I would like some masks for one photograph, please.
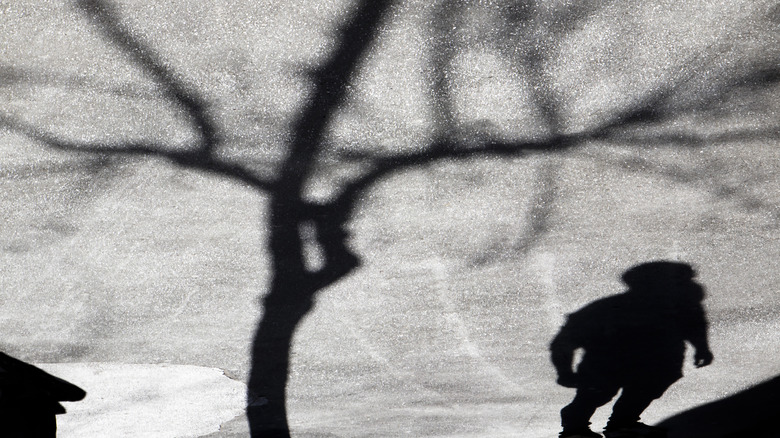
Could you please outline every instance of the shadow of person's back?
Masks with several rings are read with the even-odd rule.
[[[66,413],[60,402],[82,400],[87,394],[80,388],[60,378],[53,376],[34,366],[0,352],[0,437],[15,438],[56,438],[56,415]]]

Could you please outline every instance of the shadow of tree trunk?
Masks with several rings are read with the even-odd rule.
[[[662,113],[667,99],[676,88],[673,83],[587,131],[565,134],[560,109],[560,102],[543,67],[546,61],[543,44],[551,35],[538,32],[521,41],[529,47],[520,62],[529,74],[537,92],[531,98],[541,111],[549,133],[546,139],[512,142],[480,137],[477,142],[460,142],[460,136],[452,135],[458,128],[448,73],[459,48],[452,40],[457,36],[453,29],[460,19],[457,15],[467,2],[460,0],[440,2],[434,33],[437,37],[432,62],[432,98],[437,120],[436,134],[430,144],[420,145],[417,151],[393,156],[365,154],[343,157],[362,162],[368,170],[344,184],[337,196],[321,205],[306,201],[305,188],[311,177],[331,119],[343,101],[348,84],[376,38],[383,20],[394,3],[390,0],[359,0],[350,18],[336,33],[335,49],[323,63],[309,72],[314,87],[294,124],[287,157],[274,180],[266,180],[240,164],[223,160],[215,153],[221,142],[219,130],[205,100],[180,80],[157,55],[124,26],[109,0],[80,0],[78,4],[101,30],[106,39],[122,51],[160,85],[167,99],[184,111],[199,141],[190,149],[182,150],[151,143],[71,143],[13,117],[0,114],[0,125],[59,150],[92,153],[101,156],[116,154],[162,157],[179,166],[234,179],[270,196],[269,242],[272,270],[270,289],[263,301],[263,315],[257,326],[251,350],[251,368],[249,376],[247,414],[252,437],[290,437],[285,403],[292,345],[297,328],[311,309],[318,292],[348,275],[359,266],[359,259],[349,250],[346,228],[360,199],[360,194],[379,180],[403,169],[429,164],[443,159],[458,160],[480,156],[513,157],[534,153],[553,153],[568,150],[595,139],[603,141],[620,137],[619,129]],[[557,163],[552,160],[540,170],[538,185],[540,203],[531,213],[532,232],[526,247],[545,233],[554,199]],[[304,247],[308,244],[316,245],[323,256],[322,267],[312,268],[306,265]],[[579,9],[566,11],[566,23],[572,23],[587,13]],[[523,20],[535,19],[543,27],[545,17],[528,12]],[[316,237],[311,238],[301,232],[304,225],[313,228]],[[587,8],[599,6],[596,1]]]
[[[310,176],[331,118],[341,102],[354,72],[378,34],[380,23],[393,2],[387,0],[364,0],[358,4],[350,21],[340,29],[336,50],[325,64],[312,72],[315,89],[312,97],[296,123],[288,157],[282,167],[278,180],[271,191],[270,216],[270,247],[272,259],[273,277],[270,290],[263,302],[264,313],[257,330],[251,353],[252,363],[248,384],[249,398],[247,412],[251,437],[289,437],[289,432],[285,403],[292,342],[297,327],[311,308],[317,292],[345,276],[358,265],[358,259],[347,247],[344,225],[350,216],[345,212],[352,210],[352,205],[345,206],[340,214],[337,208],[322,210],[305,202],[304,187]],[[316,230],[317,240],[325,259],[322,267],[315,271],[306,268],[301,229],[307,223],[312,224]]]

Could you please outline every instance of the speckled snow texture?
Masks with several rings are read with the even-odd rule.
[[[715,363],[706,369],[693,369],[645,414],[649,423],[780,374],[773,352],[780,351],[780,244],[780,153],[777,137],[780,8],[766,0],[543,1],[397,1],[382,24],[379,35],[352,78],[344,101],[329,117],[329,128],[307,189],[309,199],[327,200],[375,160],[423,150],[437,139],[457,148],[549,139],[558,134],[589,134],[588,140],[562,153],[445,160],[408,167],[366,188],[349,223],[350,245],[361,258],[361,268],[319,294],[315,308],[296,333],[289,386],[289,413],[294,436],[385,437],[542,437],[557,434],[559,409],[570,400],[571,390],[556,386],[546,347],[566,314],[604,295],[621,292],[620,274],[635,263],[661,258],[681,259],[694,264],[706,289]],[[72,142],[153,144],[167,151],[193,148],[197,132],[186,114],[143,69],[108,41],[71,1],[8,0],[0,6],[0,349],[29,362],[148,364],[169,363],[219,369],[238,379],[246,379],[253,333],[269,283],[267,194],[241,183],[150,159],[57,152],[6,128],[19,120]],[[353,9],[352,1],[274,0],[125,0],[115,2],[122,24],[151,49],[181,85],[202,99],[219,129],[218,157],[245,165],[262,178],[273,178],[287,152],[293,123],[312,92],[311,73],[333,53],[340,27]],[[224,418],[215,412],[196,411],[211,426]],[[149,370],[127,366],[124,376],[131,381]],[[157,421],[142,403],[137,423]],[[641,122],[620,128],[620,121],[632,115]],[[84,371],[85,388],[101,380]],[[81,438],[116,436],[97,432],[75,435]]]
[[[78,403],[65,403],[68,413],[58,417],[58,436],[67,437],[110,436],[120,438],[174,438],[197,437],[218,431],[221,424],[243,413],[246,387],[242,383],[229,379],[220,370],[187,365],[149,364],[83,363],[79,364],[45,364],[39,365],[45,370],[78,385],[87,391],[88,396]]]

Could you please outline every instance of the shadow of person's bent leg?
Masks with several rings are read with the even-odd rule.
[[[639,427],[643,435],[661,437],[666,435],[665,428],[644,425],[639,422],[641,414],[647,409],[654,400],[661,398],[666,391],[680,377],[671,377],[666,379],[654,378],[638,379],[625,385],[620,396],[613,406],[612,413],[605,429],[605,437],[613,437],[613,431],[624,431]]]
[[[617,393],[620,388],[616,386],[602,387],[595,387],[587,385],[578,389],[572,402],[561,410],[561,418],[564,434],[575,433],[580,433],[589,429],[590,423],[590,419],[598,408],[608,403]]]

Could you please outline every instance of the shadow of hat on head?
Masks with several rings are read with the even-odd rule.
[[[632,286],[658,282],[679,281],[687,281],[692,279],[697,275],[692,266],[686,263],[666,261],[653,261],[634,266],[626,271],[621,278],[627,285]]]
[[[652,290],[655,291],[664,291],[672,289],[682,286],[689,286],[695,284],[692,280],[696,277],[696,272],[690,264],[679,262],[660,260],[640,264],[632,267],[625,272],[621,277],[622,281],[629,286],[631,290],[640,291]]]

